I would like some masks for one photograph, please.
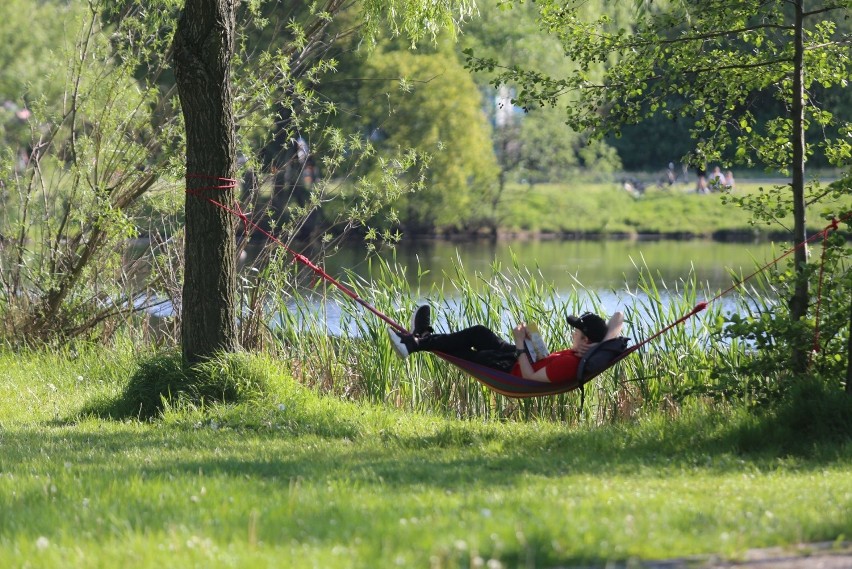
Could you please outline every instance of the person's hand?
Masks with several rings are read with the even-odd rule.
[[[527,334],[526,328],[525,324],[521,323],[513,328],[513,334],[515,345],[519,347],[523,345],[524,339],[526,338]]]
[[[577,342],[577,345],[573,346],[573,350],[577,355],[581,357],[585,355],[590,349],[596,345],[596,343],[589,343],[585,341]]]

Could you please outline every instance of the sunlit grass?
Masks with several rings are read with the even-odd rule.
[[[249,356],[269,381],[263,397],[230,404],[168,406],[156,421],[116,420],[80,414],[95,402],[122,396],[128,377],[147,358],[126,348],[84,350],[72,357],[39,353],[1,354],[0,390],[11,395],[27,384],[38,399],[9,396],[0,404],[0,513],[0,563],[4,566],[73,567],[271,567],[489,567],[603,565],[608,561],[713,554],[735,557],[747,548],[843,538],[852,521],[852,449],[847,438],[824,438],[825,431],[806,432],[782,409],[757,413],[729,406],[710,408],[697,402],[684,405],[676,415],[646,409],[629,421],[576,429],[553,421],[458,420],[322,395],[293,381],[277,360],[263,356]],[[850,409],[835,405],[830,413],[848,433]]]
[[[847,539],[852,522],[852,402],[813,377],[773,407],[707,397],[721,370],[748,355],[748,346],[718,337],[719,309],[713,307],[667,333],[595,380],[585,392],[519,401],[498,396],[443,360],[421,353],[401,362],[389,346],[385,322],[334,289],[319,285],[293,293],[285,275],[270,307],[269,344],[264,352],[227,354],[194,371],[190,384],[176,352],[148,350],[126,340],[109,347],[70,344],[59,352],[0,350],[0,566],[73,567],[389,567],[553,567],[712,554],[735,558],[748,548]],[[471,279],[459,258],[441,287],[421,287],[422,270],[380,261],[370,280],[351,276],[352,290],[406,327],[416,305],[429,301],[441,330],[481,322],[508,334],[509,322],[535,320],[552,345],[568,344],[567,314],[601,307],[600,299],[578,283],[572,292],[555,291],[535,268],[496,263]],[[707,294],[690,278],[665,285],[637,260],[641,276],[633,303],[625,307],[627,336],[637,343],[688,312]],[[757,289],[742,297],[757,312],[772,310],[771,290]],[[341,334],[330,334],[325,311],[334,302],[342,309]]]
[[[623,234],[629,235],[652,234],[708,237],[717,234],[735,233],[745,235],[785,231],[781,224],[752,226],[753,214],[731,203],[725,203],[721,193],[700,195],[693,192],[694,185],[678,185],[671,189],[650,186],[643,195],[637,197],[625,191],[616,183],[591,183],[582,182],[574,184],[539,184],[532,187],[518,185],[511,187],[501,205],[499,216],[501,228],[507,231],[544,232],[562,234],[590,234],[594,235]],[[772,189],[776,183],[748,181],[738,182],[733,197],[757,194],[761,188]],[[812,230],[821,230],[825,224],[814,214],[808,221]],[[820,210],[832,205],[838,208],[852,206],[852,200],[844,198],[843,203],[829,203],[821,205]],[[779,220],[791,227],[792,216]]]

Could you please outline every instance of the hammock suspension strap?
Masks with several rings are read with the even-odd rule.
[[[302,254],[294,250],[278,238],[258,225],[248,217],[248,213],[244,212],[236,199],[234,207],[228,206],[210,197],[202,192],[210,190],[223,190],[234,189],[237,185],[237,181],[231,178],[211,177],[198,174],[187,174],[187,178],[202,178],[216,180],[219,184],[206,187],[187,190],[188,194],[199,197],[239,218],[245,226],[247,231],[251,228],[261,233],[267,238],[282,247],[297,261],[309,268],[319,277],[332,284],[353,300],[371,312],[398,331],[406,331],[402,325],[380,311],[363,299],[355,292],[327,273]]]

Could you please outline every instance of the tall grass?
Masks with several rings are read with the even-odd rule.
[[[455,367],[430,354],[415,354],[403,361],[397,358],[389,343],[386,323],[332,286],[300,295],[281,296],[272,311],[281,316],[274,324],[275,334],[296,378],[348,398],[360,398],[401,408],[464,418],[554,419],[574,423],[601,423],[632,416],[640,406],[674,408],[688,394],[704,391],[719,379],[712,373],[719,363],[739,360],[748,347],[719,335],[720,307],[713,305],[644,346],[587,385],[584,393],[577,391],[555,396],[515,400],[495,393]],[[375,260],[367,278],[350,273],[346,285],[367,302],[407,328],[417,305],[431,304],[435,329],[446,332],[481,323],[510,338],[510,328],[517,322],[536,322],[552,347],[570,345],[570,331],[565,317],[587,310],[603,313],[601,298],[578,283],[569,291],[559,291],[542,277],[539,267],[525,267],[515,257],[507,267],[495,261],[486,272],[469,276],[460,257],[454,260],[452,271],[444,275],[441,286],[420,287],[425,273],[420,266],[406,267],[391,261]],[[642,261],[637,263],[641,275],[637,289],[629,291],[632,302],[622,308],[627,322],[623,333],[635,345],[687,314],[700,301],[713,295],[690,276],[670,286],[660,281]],[[340,333],[328,330],[328,312],[340,310]]]

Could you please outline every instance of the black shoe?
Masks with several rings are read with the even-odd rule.
[[[431,311],[429,305],[423,305],[417,309],[413,317],[411,334],[416,337],[423,337],[434,332],[431,326]]]
[[[399,357],[404,359],[412,352],[416,350],[417,342],[415,338],[410,334],[403,333],[389,327],[388,331],[392,346]]]

